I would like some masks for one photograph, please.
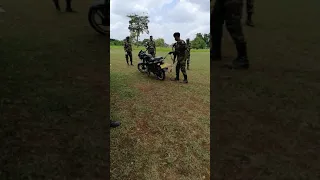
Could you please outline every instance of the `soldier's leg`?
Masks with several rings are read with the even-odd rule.
[[[250,26],[254,26],[252,19],[252,16],[254,12],[254,0],[246,0],[246,4],[247,18],[246,24]]]
[[[129,54],[131,65],[133,65],[133,63],[132,52],[129,53]]]
[[[175,80],[179,80],[179,78],[181,66],[180,62],[178,61],[176,65],[176,76]]]
[[[211,37],[212,35],[212,60],[220,60],[221,58],[221,47],[223,30],[224,18],[225,11],[224,4],[224,0],[216,0],[214,5],[213,10],[211,14],[211,18],[212,30]]]
[[[187,70],[189,70],[190,60],[190,53],[187,57]]]
[[[248,68],[249,64],[247,56],[247,48],[245,38],[243,32],[241,21],[242,15],[243,1],[241,0],[230,0],[230,3],[226,3],[226,23],[227,29],[229,32],[236,46],[237,51],[238,55],[236,59],[233,62],[233,66],[236,66],[240,68]]]
[[[127,64],[128,65],[129,65],[128,58],[129,56],[127,52],[125,55],[125,56]]]
[[[59,12],[61,10],[59,2],[59,0],[53,0],[55,7]]]
[[[66,11],[68,12],[72,12],[73,11],[71,5],[71,0],[66,0]]]
[[[180,65],[181,71],[184,77],[184,78],[183,82],[186,83],[188,83],[187,73],[186,68],[186,59],[182,60],[180,60]]]

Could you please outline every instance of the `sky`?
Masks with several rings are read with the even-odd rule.
[[[173,32],[180,32],[181,36],[184,40],[188,38],[191,40],[195,37],[196,33],[210,33],[210,0],[110,0],[110,38],[121,40],[130,35],[128,28],[129,20],[126,15],[134,13],[141,15],[146,12],[149,17],[149,34],[142,34],[139,39],[142,40],[152,35],[154,39],[163,38],[166,43],[170,44],[174,43]]]

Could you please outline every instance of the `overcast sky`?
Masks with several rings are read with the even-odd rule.
[[[121,40],[130,35],[128,28],[129,20],[130,19],[125,16],[132,13],[142,14],[144,12],[148,13],[150,22],[149,25],[149,35],[145,34],[141,35],[140,40],[147,38],[151,35],[156,39],[159,38],[164,38],[166,43],[170,44],[174,42],[173,35],[174,32],[180,32],[183,40],[190,38],[191,41],[194,38],[196,33],[210,33],[210,0],[111,0],[110,9],[111,7],[110,16],[110,38],[118,39]]]

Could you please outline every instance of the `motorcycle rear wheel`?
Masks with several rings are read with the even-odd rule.
[[[88,19],[91,26],[95,31],[103,35],[107,35],[107,34],[109,31],[109,25],[104,22],[107,18],[106,16],[104,17],[101,16],[101,12],[102,14],[105,10],[104,7],[93,7],[95,8],[90,8],[88,15]],[[101,19],[101,24],[99,24],[96,20],[96,16],[100,17]],[[104,28],[100,27],[102,26],[106,28]]]

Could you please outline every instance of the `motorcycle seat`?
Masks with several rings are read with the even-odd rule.
[[[157,57],[151,58],[152,61],[159,61],[163,59],[163,58],[164,57],[161,56]]]

